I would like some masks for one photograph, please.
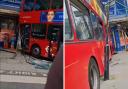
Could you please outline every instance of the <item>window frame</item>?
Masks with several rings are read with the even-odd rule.
[[[82,41],[92,40],[93,38],[93,36],[90,31],[92,30],[90,29],[89,28],[85,18],[84,17],[85,15],[82,16],[84,22],[87,27],[86,31],[87,29],[89,33],[89,34],[91,37],[92,38],[83,39],[79,39],[77,36],[77,32],[76,32],[76,36],[77,40]],[[74,14],[73,9],[72,11],[72,6],[79,10],[80,11],[82,11],[82,8],[80,7],[76,4],[71,2],[70,5],[72,16],[72,17],[74,21],[72,22],[74,22],[75,30],[76,31],[76,27],[75,18],[73,14]],[[89,15],[89,9],[84,5],[80,2],[78,3],[84,6],[83,7],[87,9],[88,12],[87,12]],[[90,20],[90,16],[88,16],[89,18]],[[84,12],[82,12],[82,13],[83,13]],[[90,23],[90,25],[91,25],[91,24]]]
[[[102,34],[100,34],[98,40],[104,40],[104,31],[102,22],[98,16],[97,19],[97,24],[98,22],[97,26],[98,24],[98,29],[101,30],[102,32]],[[101,28],[102,29],[100,29],[100,28]]]
[[[71,34],[70,35],[71,35],[71,38],[70,39],[68,39],[67,40],[65,39],[65,41],[72,41],[74,39],[74,33],[72,29],[72,25],[71,25],[72,24],[70,20],[70,16],[68,12],[69,12],[68,6],[65,4],[66,2],[64,3],[64,11],[67,11],[65,13],[67,12],[68,22],[69,22],[70,30],[71,31]],[[64,34],[66,35],[66,33],[65,32],[67,31],[65,30]],[[64,25],[65,27],[66,25]],[[65,18],[64,18],[65,21]],[[66,29],[66,28],[64,27]],[[64,23],[65,24],[65,23]],[[64,37],[65,38],[65,37]]]
[[[63,0],[59,0],[61,3],[62,1],[62,8],[53,8],[54,2],[54,1],[57,2],[55,0],[51,0],[51,9],[62,9],[63,7]]]
[[[57,37],[59,35],[57,34],[59,31],[59,34],[62,35],[60,32],[61,32],[60,29],[61,30],[63,30],[63,25],[61,24],[56,24],[58,25],[54,24],[49,24],[48,23],[47,28],[46,32],[47,30],[46,39],[56,41],[60,38]],[[55,40],[51,39],[51,35],[52,37],[54,36],[50,34],[54,34],[52,33],[56,33],[56,37],[55,38],[58,38]],[[53,28],[56,27],[58,29],[59,27],[59,29],[58,31],[57,29],[56,31],[54,30],[53,32]],[[61,28],[62,25],[62,29],[61,29],[60,28]],[[51,30],[51,28],[52,28],[52,29]]]
[[[100,18],[92,11],[90,11],[90,15],[92,26],[93,31],[94,35],[94,39],[100,41],[104,40],[105,37],[104,36],[105,32],[104,34],[103,24]],[[99,35],[98,33],[98,39],[95,33],[97,28],[99,32],[100,28],[99,30],[99,24],[101,26],[102,30],[102,37],[101,39],[101,34]],[[92,19],[92,13],[95,17],[96,22],[95,20],[96,24],[96,28],[94,28],[94,23],[93,25],[94,21]]]
[[[20,3],[23,3],[23,6],[21,8],[23,9],[21,10],[25,12],[29,12],[34,11],[35,3],[36,0],[33,0],[33,5],[32,10],[28,10],[26,11],[25,9],[25,5],[26,3],[25,2],[28,0],[22,0],[24,1]]]
[[[37,0],[35,0],[34,9],[34,11],[38,11],[43,10],[43,9],[40,9],[36,10],[35,7],[37,4],[37,2],[40,2]],[[49,0],[48,6],[49,5],[48,9],[44,9],[45,10],[49,10],[50,8],[50,6],[51,0]],[[41,1],[43,0],[39,0]],[[48,0],[46,0],[46,1],[47,1]]]
[[[32,24],[31,25],[31,36],[32,38],[41,39],[46,39],[47,33],[47,24],[43,24],[42,26],[42,23],[34,23]],[[41,27],[40,28],[40,32],[34,32],[34,28],[36,24],[37,25]],[[33,33],[37,34],[41,33],[40,34],[43,35],[45,36],[34,36]],[[43,30],[43,26],[45,26],[46,30],[45,28],[45,32],[42,31],[42,33],[41,30]],[[36,30],[37,30],[37,29],[36,28]],[[44,34],[44,33],[45,33],[46,34]]]

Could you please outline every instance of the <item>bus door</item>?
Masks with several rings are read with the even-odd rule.
[[[104,48],[105,48],[105,31],[104,30],[102,21],[99,19],[99,17],[97,17],[93,12],[90,12],[91,22],[92,22],[92,28],[93,28],[94,37],[96,41],[96,44],[97,44],[97,48],[99,50],[98,56],[100,57],[100,59],[102,59],[102,63],[104,61],[104,56],[103,55],[104,55]],[[102,56],[101,55],[102,55]]]
[[[23,25],[21,25],[21,44],[22,48],[26,50],[27,49],[29,49],[29,45],[30,37],[31,25],[25,24]]]
[[[48,33],[47,37],[49,42],[49,53],[51,56],[55,56],[55,55],[57,52],[60,46],[60,45],[63,41],[63,26],[61,23],[60,25],[56,24],[52,25],[54,24],[48,26]]]

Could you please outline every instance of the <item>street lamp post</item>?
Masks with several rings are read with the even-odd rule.
[[[109,22],[108,23],[106,32],[107,38],[106,36],[106,41],[105,54],[105,62],[104,60],[105,65],[104,78],[105,82],[107,80],[109,80],[109,25],[110,27]],[[107,14],[106,13],[107,16],[108,21],[109,20],[109,13],[110,5],[113,1],[114,0],[109,1],[111,0],[108,0],[108,2],[105,6],[105,7]]]

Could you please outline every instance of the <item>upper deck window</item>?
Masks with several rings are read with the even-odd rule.
[[[24,5],[23,10],[26,11],[32,11],[33,9],[36,10],[43,10],[56,9],[62,9],[63,7],[63,1],[61,0],[25,0],[24,3]]]
[[[63,7],[63,0],[52,0],[51,10],[52,9],[62,9]]]
[[[63,1],[61,0],[36,0],[36,3],[34,7],[35,10],[42,10],[55,9],[62,9],[63,7]]]
[[[32,11],[34,7],[34,0],[25,0],[23,10],[26,11]]]
[[[34,7],[35,10],[48,10],[50,7],[50,1],[52,0],[36,0],[36,3]]]

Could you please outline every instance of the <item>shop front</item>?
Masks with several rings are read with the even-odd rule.
[[[115,50],[115,52],[124,51],[128,49],[128,28],[127,24],[128,22],[120,22],[122,23],[117,23],[111,28],[112,32],[112,37],[113,43]]]
[[[10,49],[14,50],[16,47],[18,32],[18,14],[16,15],[17,14],[13,14],[7,13],[9,14],[5,13],[0,13],[0,48],[6,49]]]

